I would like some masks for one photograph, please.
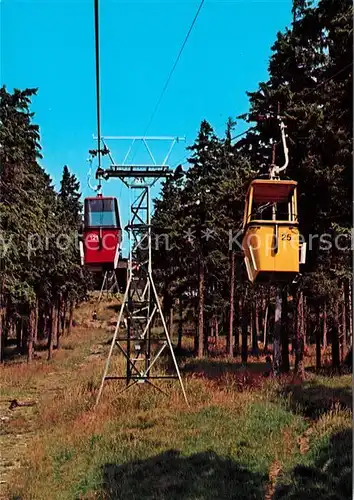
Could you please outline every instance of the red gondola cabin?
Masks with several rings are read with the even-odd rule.
[[[117,199],[113,197],[109,197],[97,196],[98,197],[86,198],[84,201],[84,227],[82,247],[83,266],[84,265],[93,271],[103,271],[116,269],[118,265],[121,239],[121,229]]]

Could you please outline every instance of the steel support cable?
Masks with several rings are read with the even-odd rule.
[[[333,79],[354,64],[352,62],[347,65],[341,69],[329,78],[324,81],[320,83],[315,87],[309,90],[302,95],[306,96],[313,92],[320,87]],[[247,134],[249,132],[256,129],[258,127],[254,126],[249,128],[245,131],[231,138],[231,142],[232,141]],[[188,158],[189,154],[185,155],[173,165],[173,167],[184,162],[184,160]]]
[[[254,130],[257,127],[255,126],[248,128],[247,130],[231,138],[231,141],[235,140],[235,139],[247,134],[250,131]]]
[[[231,138],[231,142],[232,141],[235,139],[247,134],[250,131],[256,128],[257,127],[250,127],[245,131]],[[184,162],[184,160],[188,158],[189,154],[186,154],[182,157],[172,165],[172,168]]]
[[[351,66],[353,65],[353,62],[351,62],[345,66],[333,75],[327,79],[322,82],[321,82],[313,88],[307,90],[302,96],[303,97],[309,95],[323,85],[329,82],[335,78],[337,76],[346,70]],[[252,127],[250,127],[247,131],[232,138],[231,140],[233,140],[256,128],[256,126]]]
[[[97,147],[98,163],[98,167],[101,167],[101,129],[100,124],[101,120],[100,111],[100,75],[99,42],[99,0],[94,0],[94,4],[95,38],[95,45],[96,75],[96,102],[97,124]]]
[[[160,104],[175,70],[181,56],[189,38],[192,31],[196,22],[205,0],[201,0],[198,8],[190,27],[180,49],[176,59],[166,81],[158,100],[156,104],[145,131],[144,136],[146,135],[153,120]]]
[[[346,70],[351,66],[353,65],[353,62],[351,62],[345,66],[333,75],[327,79],[321,82],[313,88],[304,93],[302,97],[304,97],[310,94],[316,90],[323,85],[329,82],[335,78],[337,76]]]
[[[351,62],[333,75],[331,77],[320,83],[318,85],[304,93],[303,96],[306,96],[313,92],[320,87],[325,84],[334,79],[334,78],[353,65],[353,62]],[[256,129],[256,126],[254,126],[241,133],[231,138],[231,142],[232,141],[246,134],[250,131]],[[175,163],[175,165],[184,161],[189,155],[185,155],[183,158]]]
[[[147,126],[143,135],[144,139],[148,132],[152,122],[155,116],[163,98],[175,70],[182,54],[192,31],[197,20],[205,0],[201,0],[196,13],[186,35],[179,51],[176,59],[170,71],[163,88],[157,101],[153,111],[151,115]],[[133,156],[132,162],[137,153],[140,143],[139,144],[135,153]]]
[[[315,91],[320,87],[331,81],[337,76],[346,70],[353,65],[353,62],[351,62],[345,66],[335,73],[335,74],[321,82],[313,88],[308,90],[309,91],[304,92],[301,97],[305,97]],[[285,171],[288,165],[289,160],[288,155],[288,149],[286,143],[286,135],[284,130],[285,128],[284,124],[281,121],[281,135],[284,151],[285,158],[285,162],[283,166],[279,168],[278,166],[277,174],[278,173],[282,171]],[[278,116],[279,114],[279,109],[278,111]]]

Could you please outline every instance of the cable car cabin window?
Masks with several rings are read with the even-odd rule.
[[[291,201],[287,202],[275,203],[268,202],[268,203],[252,203],[252,209],[249,222],[250,221],[260,220],[269,221],[275,220],[280,221],[289,221],[294,222],[298,219],[293,213],[293,207]]]
[[[253,203],[251,215],[250,220],[272,220],[272,210],[273,204],[269,203]]]
[[[94,227],[119,228],[119,219],[117,203],[115,199],[101,199],[85,199],[85,227]]]

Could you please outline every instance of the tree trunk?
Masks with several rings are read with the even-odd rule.
[[[236,316],[237,321],[236,322],[235,334],[234,343],[234,354],[235,356],[240,353],[240,338],[242,335],[242,300],[240,297],[239,300],[235,303],[237,304],[235,318]]]
[[[215,334],[216,342],[218,341],[219,335],[219,321],[217,315],[215,318]]]
[[[170,311],[172,303],[171,297],[168,291],[168,282],[169,281],[165,280],[164,288],[163,303],[163,313],[167,329],[168,329],[169,332],[169,321]]]
[[[48,346],[48,360],[51,360],[53,356],[54,344],[55,334],[57,326],[57,317],[56,304],[54,300],[51,308],[50,323],[49,327]]]
[[[73,301],[70,301],[69,310],[69,316],[67,330],[67,335],[70,335],[73,321],[74,306]]]
[[[203,345],[203,355],[206,356],[209,354],[209,339],[210,323],[209,321],[205,321],[205,317],[204,320],[204,326]]]
[[[258,342],[260,338],[260,321],[259,306],[258,302],[256,302],[255,307],[255,330],[257,338],[257,351],[258,349]]]
[[[258,331],[257,324],[258,320],[257,309],[257,304],[253,301],[252,308],[251,328],[252,336],[252,356],[259,357],[258,340]]]
[[[341,362],[343,362],[345,358],[347,350],[347,323],[346,318],[347,320],[346,309],[346,295],[345,284],[343,281],[342,286],[342,293],[341,314],[341,318],[340,341],[340,354]]]
[[[282,306],[282,287],[278,285],[276,290],[275,313],[274,322],[273,345],[273,371],[276,376],[279,376],[280,374],[282,363],[281,340],[281,330],[282,324],[281,320]]]
[[[39,316],[39,299],[40,298],[36,297],[35,310],[34,328],[33,337],[33,341],[34,347],[37,343],[38,345],[38,334]]]
[[[268,317],[269,311],[269,303],[266,307],[265,311],[264,320],[263,339],[263,347],[264,353],[267,353],[267,344],[268,340],[267,333]]]
[[[229,325],[227,338],[226,349],[226,353],[229,357],[233,355],[233,336],[234,314],[234,300],[235,278],[235,253],[234,250],[230,251],[230,285],[229,308]]]
[[[247,303],[247,297],[244,297],[242,305],[242,338],[241,353],[241,357],[242,363],[247,363],[248,357],[248,312],[249,314]]]
[[[57,350],[59,350],[61,346],[61,325],[62,305],[62,300],[60,299],[59,298],[57,304],[57,308],[56,335],[56,346]]]
[[[4,359],[5,338],[6,333],[5,328],[6,330],[6,309],[5,307],[1,307],[0,312],[0,363],[3,363]]]
[[[198,344],[199,340],[198,333],[198,317],[197,310],[195,316],[193,323],[194,323],[194,329],[195,333],[194,338],[194,352],[197,356],[198,350]]]
[[[307,304],[307,300],[306,296],[303,296],[303,312],[302,316],[303,322],[303,326],[302,326],[304,333],[304,346],[306,349],[307,343]]]
[[[0,314],[0,363],[3,363],[4,359],[4,341],[5,333],[4,322],[4,318],[1,309]]]
[[[353,318],[352,297],[352,284],[349,280],[348,282],[347,293],[347,306],[348,318],[347,322],[348,326],[348,336],[349,336],[348,340],[348,344],[349,348],[351,348],[353,343],[352,341],[353,337]]]
[[[181,297],[179,300],[179,313],[178,332],[178,341],[177,345],[178,349],[182,349],[182,345],[183,325],[183,305]]]
[[[63,308],[61,320],[61,335],[64,336],[65,334],[65,327],[67,312],[67,300],[64,300],[63,304]]]
[[[35,307],[31,307],[29,314],[28,329],[28,335],[27,356],[27,361],[29,364],[32,360],[33,358],[33,349],[35,333],[36,323],[36,305]]]
[[[3,278],[1,283],[0,292],[0,362],[1,364],[4,360],[5,333],[6,317],[5,296],[4,289],[5,287],[4,282],[4,278]]]
[[[325,301],[323,308],[323,329],[322,334],[323,342],[323,346],[324,352],[327,348],[328,343],[327,336],[327,304]]]
[[[21,317],[17,319],[16,324],[16,337],[17,351],[20,352],[21,352],[22,341],[22,337],[23,321],[22,317]]]
[[[173,307],[171,306],[169,310],[169,332],[171,340],[173,338],[174,322],[174,318]]]
[[[303,328],[304,324],[303,319],[303,292],[298,290],[296,304],[296,309],[295,322],[296,320],[295,329],[295,371],[298,377],[302,380],[305,378],[304,355],[304,332]]]
[[[320,307],[318,307],[317,319],[316,332],[315,334],[316,338],[316,371],[320,371],[321,367],[321,326],[320,311]]]
[[[340,357],[339,334],[339,303],[336,299],[334,306],[334,318],[331,331],[332,335],[331,334],[332,340],[332,367],[335,372],[340,372]]]
[[[263,333],[264,327],[264,319],[267,303],[266,298],[264,293],[262,293],[262,296],[260,306],[260,311],[259,315],[260,321],[260,331],[262,331]]]
[[[285,285],[282,290],[282,299],[281,322],[281,347],[282,351],[281,360],[281,373],[289,373],[290,369],[289,352],[289,345],[288,322],[288,289]]]
[[[204,263],[200,260],[199,267],[199,279],[198,302],[198,346],[197,355],[199,358],[203,356],[204,338],[204,304],[205,282],[205,274]]]
[[[21,346],[21,353],[22,355],[26,355],[27,354],[28,340],[28,334],[29,328],[28,321],[28,317],[22,319],[22,327]]]
[[[48,339],[49,335],[49,322],[48,307],[46,304],[43,309],[43,310],[41,321],[42,325],[43,323],[42,335],[42,339]]]

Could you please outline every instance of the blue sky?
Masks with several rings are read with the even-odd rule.
[[[95,145],[92,137],[96,132],[93,0],[1,0],[1,83],[9,88],[39,87],[38,95],[32,104],[36,122],[40,125],[43,156],[42,164],[51,175],[56,186],[60,181],[62,166],[66,163],[81,181],[83,195],[93,194],[87,186],[88,150]],[[248,101],[245,92],[255,90],[258,83],[266,78],[270,48],[278,33],[291,23],[291,0],[206,0],[157,113],[149,130],[150,135],[174,135],[186,136],[186,144],[193,143],[201,120],[205,118],[211,123],[217,134],[223,135],[226,119],[248,111]],[[100,0],[101,88],[102,135],[139,135],[143,134],[169,72],[197,9],[200,0]],[[127,193],[119,180],[110,180],[104,187],[104,194],[119,196],[123,220],[127,220],[129,210]],[[170,163],[174,164],[183,157],[185,144],[181,143],[174,150]],[[127,143],[112,148],[116,162],[123,159]],[[145,161],[142,147],[136,155],[135,161]],[[245,130],[245,126],[240,124],[235,133]],[[156,151],[158,157],[164,153],[159,147]]]

